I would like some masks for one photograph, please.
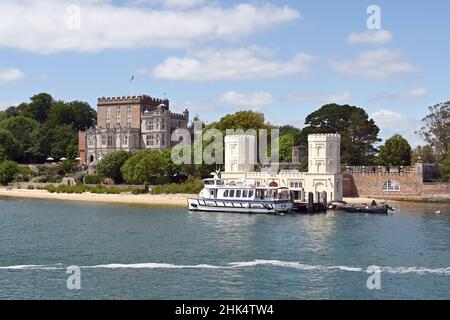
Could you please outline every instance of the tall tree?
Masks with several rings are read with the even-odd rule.
[[[31,102],[23,106],[22,115],[29,117],[37,121],[42,123],[46,121],[48,117],[48,114],[52,105],[54,101],[51,95],[47,93],[40,93],[30,98]]]
[[[104,178],[109,178],[113,179],[117,183],[121,183],[123,180],[121,169],[127,160],[131,157],[131,153],[121,150],[123,151],[118,151],[112,152],[108,154],[98,163],[97,168],[97,173]]]
[[[21,147],[19,143],[15,138],[11,132],[5,129],[0,129],[0,161],[9,160],[16,160],[21,156],[22,152]]]
[[[371,120],[364,109],[354,106],[333,104],[329,104],[323,106],[318,110],[307,116],[305,123],[307,126],[302,131],[302,144],[306,146],[307,140],[307,134],[316,133],[337,133],[341,134],[341,162],[350,165],[363,165],[370,164],[374,157],[376,152],[375,144],[381,140],[378,137],[379,129],[372,118]]]
[[[135,153],[132,157],[127,160],[121,169],[125,182],[131,184],[143,184],[147,183],[150,184],[156,179],[166,175],[166,169],[168,164],[164,156],[161,152],[149,149],[145,149]]]
[[[433,148],[429,145],[424,145],[426,146],[417,146],[414,150],[413,149],[411,162],[414,164],[420,161],[420,162],[427,163],[436,163],[438,160]]]
[[[285,134],[280,136],[279,141],[279,148],[280,162],[291,162],[292,160],[292,149],[294,145],[294,137],[290,134]]]
[[[291,125],[285,125],[279,127],[280,133],[279,131],[280,136],[282,136],[288,134],[292,136],[294,145],[300,145],[302,140],[302,130],[298,128]]]
[[[23,161],[33,162],[33,146],[35,142],[33,137],[35,137],[34,132],[39,130],[39,123],[33,119],[20,115],[3,120],[0,124],[0,129],[8,130],[12,134],[19,144],[22,152],[19,158]]]
[[[429,107],[429,113],[422,121],[423,125],[416,133],[420,135],[427,143],[431,145],[440,156],[445,156],[450,149],[450,101],[442,103]]]
[[[411,147],[407,140],[400,135],[396,134],[387,140],[384,145],[380,148],[379,157],[379,163],[383,165],[390,166],[409,166],[411,163]]]
[[[450,181],[450,151],[449,151],[445,159],[442,161],[441,166],[442,173],[442,177],[444,181]]]

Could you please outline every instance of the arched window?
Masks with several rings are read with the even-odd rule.
[[[389,181],[384,182],[382,190],[384,191],[391,192],[396,192],[400,191],[400,184],[395,181],[391,180],[387,180]]]

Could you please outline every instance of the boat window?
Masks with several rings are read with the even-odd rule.
[[[230,197],[234,197],[235,191],[236,190],[230,190]]]
[[[243,190],[243,195],[242,196],[243,198],[247,198],[248,191],[247,190]]]
[[[223,195],[224,197],[228,197],[229,193],[229,190],[225,190]]]
[[[254,193],[253,189],[252,191],[251,189],[249,192],[249,198],[252,198]]]
[[[236,190],[236,197],[241,197],[241,190]]]
[[[204,184],[207,185],[213,185],[214,183],[214,181],[212,180],[204,180]]]
[[[224,180],[217,180],[216,183],[216,185],[220,186],[224,185]]]

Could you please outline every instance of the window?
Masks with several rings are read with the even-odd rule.
[[[130,126],[131,126],[131,118],[132,110],[132,106],[127,106],[127,125]]]
[[[101,137],[102,142],[102,146],[106,146],[107,141],[107,137],[106,134],[103,134]]]
[[[93,146],[95,141],[95,137],[93,136],[89,136],[88,139],[88,144],[89,146]]]
[[[248,197],[251,198],[253,197],[254,192],[255,191],[251,190],[250,189]]]
[[[156,121],[156,130],[159,130],[160,128],[160,121],[158,118]]]
[[[229,195],[230,193],[230,197],[234,197],[235,195],[235,190],[230,190],[230,191]]]
[[[164,130],[165,130],[165,119],[160,120],[162,121],[161,124],[161,129]]]
[[[146,145],[149,146],[153,146],[154,144],[154,135],[147,135],[146,138]]]
[[[123,145],[127,146],[128,144],[128,135],[125,135],[123,139]]]
[[[240,198],[241,196],[241,190],[237,190],[236,193],[236,197]]]
[[[107,138],[107,143],[108,147],[114,146],[113,145],[113,139],[112,135],[108,135]]]
[[[290,184],[290,188],[295,189],[303,188],[302,187],[302,182],[295,181],[291,181]]]
[[[116,106],[116,126],[119,126],[121,121],[121,117],[120,112],[121,112],[121,108],[120,106]]]
[[[229,190],[225,190],[223,197],[224,195],[224,197],[228,197],[229,195]]]
[[[161,146],[163,146],[164,148],[165,144],[165,137],[166,136],[162,135],[161,140]]]
[[[384,191],[391,192],[399,192],[400,190],[400,184],[399,184],[395,181],[391,180],[387,180],[389,181],[384,182],[382,190]]]
[[[243,190],[242,198],[243,196],[243,198],[247,198],[248,192],[247,190]]]

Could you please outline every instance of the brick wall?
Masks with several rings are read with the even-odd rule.
[[[87,135],[85,131],[79,131],[78,138],[78,155],[81,159],[80,163],[86,163],[86,159],[87,154],[86,149],[86,139]]]
[[[343,173],[344,197],[362,197],[386,199],[397,200],[450,200],[450,184],[439,184],[423,183],[422,178],[422,173],[410,171],[398,173],[363,172]],[[383,185],[388,179],[397,182],[400,186],[400,191],[383,191]]]

